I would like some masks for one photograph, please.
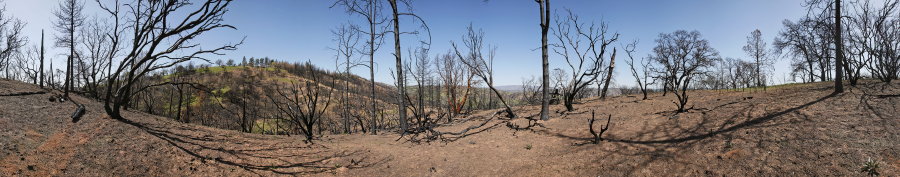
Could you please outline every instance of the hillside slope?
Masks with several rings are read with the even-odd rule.
[[[446,136],[450,141],[419,144],[398,139],[398,134],[327,136],[313,145],[307,145],[300,136],[275,136],[250,134],[179,123],[169,119],[142,113],[125,112],[126,122],[105,118],[100,104],[80,97],[74,97],[75,101],[86,104],[88,111],[81,121],[73,124],[68,117],[75,108],[71,103],[48,102],[48,98],[56,92],[0,97],[0,167],[0,176],[186,176],[252,176],[299,175],[350,176],[658,176],[829,176],[864,175],[859,169],[870,158],[879,164],[878,172],[886,176],[900,176],[900,116],[897,111],[900,94],[900,84],[888,85],[866,81],[859,88],[852,88],[848,93],[831,96],[828,83],[783,86],[763,92],[691,91],[693,109],[687,113],[673,114],[673,96],[652,95],[650,101],[631,96],[612,97],[606,100],[587,100],[573,112],[567,112],[559,105],[552,107],[554,118],[529,129],[515,130],[506,125],[525,125],[528,121],[522,118],[510,120],[488,116],[495,111],[478,112],[459,122],[437,128],[444,131],[459,130],[475,125],[484,125],[460,136]],[[612,113],[612,124],[605,137],[609,140],[596,144],[588,144],[587,120],[591,110],[595,110],[599,118]],[[0,95],[39,91],[36,86],[15,81],[0,80]],[[516,107],[521,116],[537,115],[535,106]]]
[[[295,63],[273,62],[264,66],[243,65],[237,66],[220,66],[180,67],[174,70],[147,77],[144,83],[175,83],[184,82],[195,83],[191,85],[165,85],[151,88],[137,95],[134,102],[135,109],[189,123],[193,123],[217,128],[260,133],[283,133],[292,129],[275,128],[272,124],[281,116],[279,109],[273,104],[275,100],[284,101],[285,96],[292,97],[292,89],[304,90],[297,94],[303,95],[310,85],[317,85],[322,96],[319,101],[321,105],[330,103],[324,117],[328,132],[340,130],[336,125],[344,120],[336,118],[347,108],[370,108],[368,109],[352,109],[354,128],[367,121],[362,119],[370,117],[371,99],[371,82],[359,76],[342,74],[324,70],[307,63]],[[376,83],[375,88],[376,100],[379,110],[396,110],[395,101],[396,88],[382,83]]]

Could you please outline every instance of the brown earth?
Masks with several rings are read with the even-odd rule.
[[[486,123],[462,136],[445,136],[446,141],[414,143],[400,138],[398,134],[364,135],[327,135],[312,145],[304,143],[302,136],[279,136],[251,134],[180,123],[161,117],[135,112],[125,112],[126,122],[106,118],[101,103],[75,96],[74,101],[87,105],[87,114],[76,124],[69,117],[76,107],[70,102],[49,102],[49,98],[59,92],[0,96],[0,176],[268,176],[291,175],[352,176],[812,176],[864,176],[860,169],[866,160],[871,159],[879,164],[878,172],[885,176],[899,176],[900,171],[900,117],[897,110],[900,99],[900,84],[887,85],[869,80],[843,94],[831,95],[830,83],[791,85],[755,92],[719,91],[690,91],[692,108],[688,113],[674,114],[674,96],[652,95],[648,101],[632,96],[613,97],[606,100],[587,100],[573,112],[564,112],[561,105],[553,106],[552,120],[538,122],[541,126],[516,131],[506,124],[524,126],[529,122],[521,117],[512,120],[488,116],[497,110],[476,113],[439,129],[445,131],[454,131]],[[590,145],[587,123],[592,111],[596,111],[602,125],[607,115],[612,115],[610,130],[603,136],[607,141]],[[15,81],[0,80],[0,95],[41,91],[36,86]],[[525,116],[537,115],[538,106],[517,107],[518,114]]]

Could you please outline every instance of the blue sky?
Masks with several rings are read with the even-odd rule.
[[[769,45],[782,26],[781,22],[785,19],[796,20],[807,13],[800,0],[629,0],[554,0],[550,6],[563,15],[565,8],[571,9],[585,20],[608,21],[610,30],[620,32],[622,41],[640,40],[636,56],[646,56],[654,45],[653,41],[659,33],[667,33],[682,29],[700,31],[720,53],[724,57],[749,58],[741,49],[751,31],[759,28]],[[240,40],[246,36],[245,44],[221,59],[233,58],[238,61],[243,57],[267,57],[294,62],[311,61],[318,66],[328,69],[334,69],[334,52],[328,48],[335,45],[330,30],[344,23],[360,23],[361,17],[349,15],[341,8],[329,8],[333,1],[321,0],[238,0],[233,2],[225,22],[235,26],[237,30],[213,31],[200,39],[202,44],[210,47]],[[419,0],[413,2],[415,12],[425,19],[432,31],[433,44],[431,48],[433,55],[448,51],[450,39],[458,41],[469,23],[486,31],[486,42],[498,46],[495,74],[496,85],[513,85],[521,83],[522,78],[540,75],[540,50],[536,50],[540,45],[540,35],[538,5],[532,1],[494,0],[487,2],[480,0],[455,0],[449,1]],[[56,32],[51,28],[52,12],[59,2],[51,0],[5,0],[7,12],[27,22],[26,32],[33,45],[40,41],[40,29],[46,29],[48,45]],[[389,73],[395,65],[392,55],[394,44],[387,42],[376,55],[377,70],[376,81],[391,83],[392,79]],[[614,81],[622,85],[633,85],[633,79],[623,63],[619,60]],[[775,82],[783,82],[788,63],[787,59],[780,59],[775,66]],[[550,60],[552,68],[565,68],[563,59],[552,54]],[[96,14],[96,9],[94,0],[88,0],[85,14]],[[401,22],[402,30],[415,28],[409,19]],[[368,70],[360,67],[353,71],[357,74],[367,76]],[[404,50],[415,45],[412,40],[403,40]],[[63,57],[58,55],[56,59],[59,64]],[[401,38],[416,38],[407,34]],[[55,53],[64,53],[60,48]]]

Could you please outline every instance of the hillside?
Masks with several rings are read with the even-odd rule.
[[[554,106],[551,121],[537,121],[541,125],[516,131],[506,125],[527,125],[527,119],[506,119],[488,116],[496,111],[478,112],[452,124],[439,127],[443,131],[460,130],[473,125],[485,125],[460,136],[446,136],[451,141],[424,143],[408,142],[391,133],[376,135],[329,135],[311,145],[304,143],[302,136],[258,135],[177,122],[171,119],[132,111],[124,111],[125,122],[106,118],[99,103],[77,96],[73,100],[87,105],[87,113],[77,124],[68,119],[75,107],[69,102],[49,102],[48,98],[58,93],[33,93],[41,90],[35,86],[16,81],[0,80],[0,135],[0,176],[266,176],[289,175],[356,176],[687,176],[862,176],[860,169],[869,158],[880,166],[878,172],[885,176],[899,176],[900,172],[900,118],[897,111],[900,100],[900,84],[885,85],[875,82],[863,82],[860,87],[853,87],[846,93],[831,96],[830,83],[797,84],[771,88],[764,92],[710,91],[691,91],[693,108],[689,112],[675,115],[672,95],[665,97],[654,93],[648,101],[631,95],[613,97],[606,100],[587,100],[574,112],[564,112],[561,105]],[[588,144],[587,122],[592,109],[601,117],[612,114],[610,129],[605,136],[608,140],[597,144]],[[537,106],[515,107],[522,116],[536,115]]]
[[[273,104],[273,99],[278,100],[284,96],[292,96],[290,90],[296,87],[301,90],[309,88],[309,84],[318,85],[322,97],[320,101],[322,105],[330,104],[324,118],[328,126],[341,121],[336,119],[345,107],[356,108],[371,108],[370,81],[359,76],[327,71],[306,63],[293,64],[281,62],[272,62],[268,64],[225,66],[179,67],[171,71],[149,76],[144,83],[193,83],[181,85],[167,85],[152,88],[138,95],[133,106],[137,110],[178,120],[182,122],[199,124],[218,128],[259,133],[285,133],[289,128],[282,127],[279,117],[284,117]],[[396,89],[392,86],[381,83],[375,83],[376,104],[379,110],[396,110]],[[353,109],[351,113],[361,120],[369,116],[368,109]],[[329,127],[328,130],[337,131],[338,127]]]

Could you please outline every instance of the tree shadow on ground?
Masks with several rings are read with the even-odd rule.
[[[635,132],[624,134],[612,134],[604,135],[605,141],[599,146],[589,146],[592,138],[583,134],[567,134],[546,130],[537,131],[538,133],[576,141],[573,145],[579,147],[579,151],[591,152],[600,156],[592,164],[612,164],[611,167],[601,165],[595,168],[612,168],[621,175],[633,175],[640,169],[647,168],[649,164],[662,160],[666,163],[680,163],[679,168],[683,171],[688,171],[707,168],[710,164],[698,164],[693,160],[675,157],[687,154],[696,154],[698,149],[703,151],[719,149],[723,151],[730,150],[730,145],[732,141],[742,140],[757,147],[788,142],[800,142],[821,141],[802,136],[796,136],[773,138],[753,138],[747,139],[745,134],[768,134],[788,124],[807,123],[814,121],[798,110],[810,107],[839,95],[829,94],[810,101],[801,101],[785,99],[793,103],[780,108],[771,109],[769,104],[772,100],[764,98],[733,101],[715,100],[722,102],[693,109],[687,113],[695,116],[676,117],[665,120],[663,124],[650,124],[646,122]],[[783,96],[793,96],[809,98],[816,94],[822,95],[818,92],[813,94],[803,93],[794,93]],[[712,175],[716,172],[702,170],[698,174]],[[659,115],[660,113],[651,112],[643,115]],[[668,116],[663,112],[661,116],[655,118],[663,118]],[[611,162],[610,159],[621,159],[616,162]],[[722,155],[716,158],[723,159]],[[588,127],[584,127],[585,133]],[[720,148],[719,143],[723,144]]]
[[[286,142],[282,139],[268,139],[240,136],[234,136],[218,134],[183,125],[157,125],[134,121],[122,118],[121,122],[137,127],[146,132],[165,141],[180,150],[198,159],[214,161],[225,165],[237,167],[258,175],[265,175],[258,172],[270,172],[275,174],[294,175],[312,174],[326,172],[343,167],[350,169],[370,167],[388,161],[388,158],[375,159],[360,151],[333,150],[321,145],[302,143],[295,141]]]
[[[698,134],[693,133],[698,133],[698,129],[705,126],[701,125],[695,126],[697,129],[683,132],[689,134],[695,134],[682,137],[675,137],[667,139],[653,140],[634,140],[624,139],[608,138],[608,142],[616,142],[640,144],[677,143],[702,139],[718,135],[723,133],[730,132],[743,128],[760,124],[786,114],[794,112],[825,100],[834,96],[835,95],[827,95],[816,100],[798,106],[773,113],[770,113],[763,116],[754,118],[734,125],[727,126],[727,124],[723,124],[716,130]],[[709,119],[702,119],[704,124]],[[747,108],[754,108],[751,106]]]

